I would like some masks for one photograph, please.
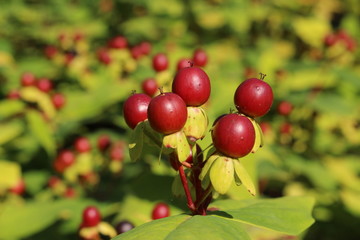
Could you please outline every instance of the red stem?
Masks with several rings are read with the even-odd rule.
[[[187,203],[188,207],[191,211],[194,214],[196,211],[195,205],[192,199],[190,191],[188,185],[187,178],[184,171],[183,165],[182,164],[179,168],[179,172],[181,180],[185,193],[187,199]]]

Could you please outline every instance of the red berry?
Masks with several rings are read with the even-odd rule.
[[[108,50],[104,49],[100,49],[97,53],[97,57],[99,61],[106,65],[110,64],[111,60],[111,58],[109,54]]]
[[[83,210],[82,221],[82,225],[85,227],[91,227],[95,226],[100,223],[101,219],[101,215],[98,209],[94,206],[90,206]]]
[[[173,81],[172,86],[172,91],[180,96],[185,102],[187,106],[199,106],[205,103],[208,99],[210,95],[211,89],[210,81],[208,76],[201,68],[195,67],[187,67],[189,68],[184,68],[178,71]]]
[[[74,188],[70,187],[67,187],[65,191],[64,196],[66,198],[74,198],[76,196],[76,192]]]
[[[104,134],[104,135],[99,136],[97,140],[97,146],[100,151],[103,151],[107,149],[111,144],[111,140],[109,136]]]
[[[278,113],[281,115],[287,116],[288,115],[292,112],[293,106],[290,102],[285,101],[281,101],[283,102],[280,102],[277,108]]]
[[[265,135],[269,132],[271,131],[271,125],[267,122],[263,122],[259,123],[259,125],[260,126],[263,133]]]
[[[134,129],[138,123],[143,121],[147,119],[148,118],[147,113],[148,107],[151,100],[151,99],[152,98],[145,94],[140,93],[138,94],[134,94],[129,97],[125,102],[123,108],[123,113],[125,120],[127,124],[130,128]]]
[[[53,104],[56,109],[60,109],[65,105],[66,101],[66,100],[65,96],[60,93],[54,93],[56,94],[52,95],[51,99]]]
[[[44,92],[48,92],[52,90],[53,86],[52,81],[48,80],[50,79],[45,78],[41,78],[40,80],[39,78],[36,85],[38,89]]]
[[[121,36],[117,36],[113,38],[108,42],[108,47],[112,48],[119,49],[127,48],[128,44],[127,39],[125,37]]]
[[[144,41],[140,43],[139,46],[143,55],[147,55],[150,54],[152,48],[151,43],[147,42],[148,41]]]
[[[290,134],[292,130],[292,125],[290,123],[286,122],[285,121],[282,125],[281,123],[280,129],[280,133],[285,134]]]
[[[18,195],[22,195],[25,191],[26,187],[25,182],[23,179],[20,179],[15,186],[12,187],[8,190],[11,192]]]
[[[74,42],[77,42],[83,39],[84,39],[84,34],[83,34],[79,32],[78,32],[74,34],[73,39]]]
[[[159,72],[167,69],[168,67],[168,59],[166,55],[162,53],[159,53],[154,56],[152,60],[153,68],[155,71]]]
[[[228,114],[218,119],[212,130],[212,137],[213,143],[216,149],[220,152],[227,156],[231,157],[236,158],[242,157],[250,153],[254,145],[255,141],[255,130],[250,120],[246,117],[239,114],[233,114]]]
[[[122,221],[117,224],[115,228],[118,234],[121,234],[130,230],[134,228],[134,225],[130,222],[125,220],[123,221]]]
[[[19,90],[15,89],[11,90],[10,90],[7,95],[7,98],[10,99],[19,99],[20,97],[20,95]]]
[[[330,47],[331,46],[335,45],[338,42],[339,38],[336,34],[331,33],[331,34],[326,35],[326,37],[324,39],[324,43],[325,45]]]
[[[193,59],[194,65],[202,67],[206,66],[207,62],[208,58],[207,60],[207,55],[205,51],[201,49],[198,49],[194,51],[193,55]]]
[[[124,143],[120,141],[112,145],[109,151],[110,159],[116,161],[123,161],[125,157],[125,147]]]
[[[44,51],[45,55],[48,59],[52,59],[57,53],[58,49],[57,51],[57,48],[54,46],[49,45],[51,46],[46,46]]]
[[[54,169],[60,173],[62,173],[63,172],[75,162],[75,156],[73,152],[69,150],[62,150],[58,155],[54,163]]]
[[[191,67],[193,63],[192,60],[184,58],[183,58],[179,60],[177,64],[177,71],[178,71],[183,68]]]
[[[51,176],[48,181],[48,187],[53,188],[58,184],[62,182],[61,181],[60,178],[59,178],[55,176]]]
[[[89,140],[87,139],[89,138],[84,137],[80,137],[76,139],[74,143],[74,147],[76,150],[77,151],[81,153],[85,152],[89,152],[91,149],[91,144]]]
[[[234,101],[235,105],[239,112],[240,112],[251,117],[259,117],[265,115],[269,111],[273,101],[273,94],[272,89],[269,84],[262,80],[256,78],[252,78],[247,80],[240,84],[236,90],[234,97]]]
[[[170,210],[169,206],[165,203],[157,203],[153,209],[152,214],[152,219],[154,220],[167,217],[170,216]]]
[[[35,76],[31,73],[29,72],[25,72],[21,77],[21,85],[25,87],[28,86],[32,86],[36,85],[36,80]]]
[[[159,95],[152,99],[148,107],[147,113],[149,122],[152,128],[157,131],[164,134],[169,134],[174,133],[180,131],[185,124],[187,119],[187,110],[186,105],[182,98],[178,94],[167,92],[169,93],[163,93]]]
[[[143,92],[151,97],[153,97],[156,93],[158,90],[158,85],[155,79],[153,78],[146,78],[142,83],[142,90]]]
[[[140,46],[136,46],[132,47],[130,51],[132,56],[134,59],[138,59],[142,57],[143,53],[142,52],[142,48],[141,50]]]

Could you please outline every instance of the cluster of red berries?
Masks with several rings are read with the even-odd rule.
[[[24,72],[26,73],[23,73],[20,79],[20,83],[23,88],[26,87],[35,87],[41,91],[45,93],[49,94],[50,97],[53,104],[56,109],[62,109],[66,102],[65,96],[63,94],[54,91],[54,87],[53,83],[50,79],[46,78],[39,78],[37,79],[35,75],[29,72]],[[21,98],[20,93],[18,89],[17,89],[10,91],[7,96],[8,99],[19,99]]]
[[[340,30],[334,33],[327,34],[324,40],[324,44],[329,47],[339,44],[343,44],[346,48],[347,50],[351,52],[355,51],[356,47],[356,40],[352,37],[344,30]]]
[[[110,137],[106,134],[102,134],[97,139],[97,148],[95,149],[88,138],[83,136],[76,139],[73,143],[73,149],[62,149],[58,154],[53,163],[53,166],[56,172],[66,175],[65,173],[70,167],[74,165],[81,154],[85,154],[91,152],[92,150],[100,152],[104,158],[108,160],[109,170],[115,174],[120,173],[123,167],[123,162],[125,158],[126,144],[122,141],[112,141]],[[99,174],[93,169],[86,172],[79,172],[78,177],[80,183],[91,186],[97,184],[99,180]],[[55,184],[51,184],[52,188]],[[58,181],[54,182],[58,184]]]
[[[269,111],[273,101],[273,93],[271,88],[263,79],[251,78],[241,83],[236,90],[234,97],[234,103],[239,113],[232,113],[221,116],[215,121],[212,131],[212,138],[214,146],[220,153],[233,158],[238,158],[243,157],[250,153],[254,147],[256,135],[254,127],[249,117],[251,118],[260,117],[264,115]]]

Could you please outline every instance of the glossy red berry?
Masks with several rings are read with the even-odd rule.
[[[121,234],[125,232],[129,231],[134,228],[134,225],[130,222],[125,220],[120,222],[115,226],[115,228],[118,234]]]
[[[51,98],[53,104],[56,109],[60,109],[65,105],[66,101],[66,100],[65,96],[60,93],[56,93],[52,95]]]
[[[280,102],[277,108],[278,113],[281,115],[287,116],[288,115],[292,112],[293,108],[293,106],[290,102],[286,101],[281,101],[283,102]]]
[[[134,94],[129,97],[125,102],[123,108],[123,113],[125,120],[127,124],[130,128],[134,129],[138,123],[143,121],[147,119],[148,118],[147,113],[148,107],[151,100],[151,99],[152,98],[147,95],[142,93],[137,93],[139,94]]]
[[[108,42],[108,47],[112,48],[119,49],[127,48],[128,44],[127,39],[125,37],[121,36],[117,36],[113,38]]]
[[[36,78],[33,74],[29,72],[25,72],[21,77],[21,85],[25,87],[28,86],[35,86],[36,84]]]
[[[234,114],[228,114],[218,119],[212,130],[212,137],[213,143],[216,149],[223,154],[230,157],[237,158],[242,157],[250,153],[254,145],[255,141],[255,130],[250,120],[246,117],[239,114],[232,113]]]
[[[42,91],[48,93],[46,92],[50,92],[53,88],[53,85],[52,81],[48,80],[50,79],[45,78],[42,78],[38,79],[38,80],[36,84],[37,88]]]
[[[54,167],[57,172],[61,173],[63,172],[75,162],[75,156],[73,152],[69,150],[62,150],[58,155],[54,163]]]
[[[194,64],[193,63],[191,59],[182,58],[178,61],[177,66],[177,71],[178,71],[183,68],[190,67]]]
[[[170,216],[170,210],[169,206],[165,203],[157,203],[153,209],[152,214],[152,219],[154,220],[167,217]]]
[[[74,143],[74,147],[76,151],[81,153],[85,152],[89,152],[91,149],[91,144],[88,138],[84,137],[80,137],[76,139]]]
[[[109,136],[105,134],[104,134],[100,136],[99,136],[97,140],[97,146],[100,151],[104,151],[109,148],[109,147],[111,144],[111,140]]]
[[[201,68],[195,67],[187,67],[189,68],[184,68],[178,71],[173,81],[172,86],[172,92],[176,93],[183,99],[187,106],[199,106],[203,104],[208,100],[210,95],[211,89],[210,81],[208,76]]]
[[[141,87],[143,92],[151,97],[153,97],[155,95],[159,88],[157,83],[155,79],[153,78],[146,78],[142,83]]]
[[[148,119],[150,124],[153,129],[161,133],[165,134],[169,134],[174,133],[180,131],[185,124],[187,119],[187,110],[186,105],[182,98],[178,94],[167,92],[169,93],[163,93],[159,95],[152,99],[149,105],[147,115],[148,113]]]
[[[168,67],[168,58],[165,54],[161,53],[159,53],[154,56],[152,60],[153,68],[156,72],[158,72],[166,70]]]
[[[193,56],[193,61],[195,66],[199,66],[202,67],[206,66],[208,59],[206,52],[202,49],[198,49],[194,51]]]
[[[236,90],[234,97],[234,101],[235,105],[239,112],[251,117],[259,117],[265,115],[269,111],[273,101],[273,93],[272,89],[269,84],[262,80],[255,78],[250,78],[241,83]]]
[[[101,219],[101,215],[98,209],[94,206],[89,206],[83,210],[82,221],[82,225],[85,227],[91,227],[95,226],[100,223]]]

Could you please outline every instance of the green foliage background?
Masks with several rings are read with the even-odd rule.
[[[258,195],[269,198],[283,196],[311,196],[317,198],[313,214],[316,221],[312,227],[301,235],[299,239],[354,239],[359,236],[360,212],[360,147],[360,85],[359,50],[348,51],[342,43],[326,48],[323,41],[326,35],[337,30],[344,30],[355,40],[360,39],[360,6],[357,0],[270,0],[202,0],[134,1],[126,0],[76,1],[0,0],[0,239],[75,239],[83,208],[91,204],[99,207],[105,220],[114,224],[119,220],[128,219],[136,225],[149,221],[152,207],[156,202],[165,201],[171,205],[172,215],[186,211],[185,202],[172,196],[171,186],[174,173],[165,159],[158,163],[158,151],[149,147],[140,161],[133,163],[126,157],[121,173],[113,173],[107,156],[95,148],[97,139],[103,133],[109,134],[114,141],[128,141],[130,132],[122,116],[122,105],[133,89],[141,93],[140,83],[147,77],[154,77],[162,84],[172,81],[179,58],[192,56],[194,50],[201,47],[208,53],[209,62],[205,69],[211,79],[212,91],[209,103],[205,106],[210,122],[233,108],[232,97],[237,86],[248,77],[258,77],[258,72],[267,73],[266,81],[273,87],[275,98],[273,106],[269,113],[258,121],[270,123],[271,129],[265,135],[265,146],[256,153],[243,160],[254,181],[259,183]],[[52,165],[58,151],[70,147],[77,136],[87,136],[93,144],[92,152],[77,158],[78,164],[61,177],[64,185],[73,187],[77,193],[73,199],[66,199],[59,193],[47,187],[49,177],[56,174]],[[52,105],[49,96],[33,88],[19,90],[23,100],[9,100],[6,96],[12,89],[20,89],[20,76],[28,71],[39,77],[47,77],[53,81],[57,91],[66,95],[67,103],[63,109],[56,111]],[[136,61],[127,50],[112,53],[113,62],[108,66],[97,61],[97,51],[116,35],[124,35],[132,46],[144,41],[152,42],[152,53]],[[151,67],[151,57],[158,52],[166,53],[170,61],[169,70],[157,74]],[[285,235],[247,227],[252,239],[285,239]],[[295,108],[289,116],[280,116],[275,108],[284,100],[291,102]],[[26,192],[22,197],[6,192],[21,178],[25,180]],[[244,188],[234,186],[226,197],[234,200],[250,198]],[[83,185],[76,177],[92,171],[100,180],[95,184]],[[60,51],[55,59],[50,60],[45,57],[44,50],[47,45],[55,45]],[[65,64],[64,56],[69,50],[78,52],[70,64]],[[285,134],[280,130],[284,123],[291,123],[291,133]],[[83,34],[83,39],[78,42],[71,40],[75,34]],[[201,143],[204,148],[211,140],[208,135]],[[65,42],[58,41],[60,35],[65,35]]]

